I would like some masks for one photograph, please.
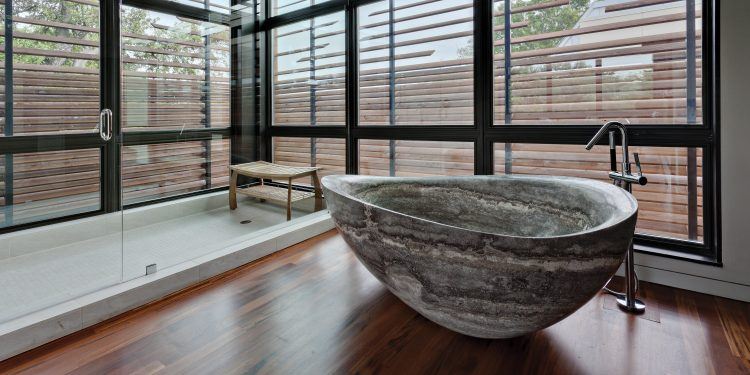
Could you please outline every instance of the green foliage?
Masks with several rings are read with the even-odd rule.
[[[88,27],[98,27],[98,8],[83,4],[69,2],[61,0],[54,1],[44,0],[15,0],[13,3],[15,16],[34,20],[51,21]],[[63,40],[82,40],[92,42],[98,41],[98,34],[73,29],[26,23],[15,23],[14,32],[38,35],[41,39],[45,36],[64,38]],[[61,43],[50,41],[15,37],[14,42],[14,48],[26,48],[32,50],[49,50],[65,52],[90,54],[98,48],[84,45]],[[77,60],[59,57],[45,56],[41,51],[37,53],[23,54],[14,53],[14,62],[22,64],[39,64],[65,66],[90,67],[98,66],[96,61],[84,60]]]
[[[511,15],[511,23],[528,22],[528,26],[511,29],[512,38],[517,38],[530,35],[535,35],[564,30],[572,29],[583,14],[588,8],[590,0],[571,0],[568,5],[549,8],[514,14]],[[516,44],[511,47],[513,52],[556,47],[559,43],[561,39],[547,39],[549,40],[536,41]],[[514,8],[523,7],[548,2],[550,0],[516,0],[511,3]],[[500,19],[495,21],[502,25],[503,18],[499,18]],[[496,39],[502,39],[502,35],[498,33]]]
[[[528,23],[528,25],[511,29],[512,38],[542,34],[557,31],[572,29],[588,7],[591,0],[571,0],[568,5],[559,6],[532,11],[511,14],[511,24]],[[514,44],[511,48],[513,52],[533,50],[555,47],[560,43],[560,38]],[[495,6],[493,22],[496,27],[504,24],[504,3],[499,1]],[[512,0],[511,7],[518,8],[548,2],[552,0]],[[473,47],[470,41],[467,46],[459,49],[459,57],[470,57],[473,52]],[[495,42],[502,41],[505,33],[501,30],[495,32],[493,36]],[[503,54],[503,46],[496,43],[492,53],[497,54]]]
[[[98,69],[99,53],[98,41],[100,33],[92,31],[99,29],[99,7],[65,0],[13,0],[14,16],[39,21],[35,23],[14,22],[14,32],[33,35],[33,37],[14,37],[14,48],[25,49],[27,53],[14,53],[14,64],[33,64]],[[121,25],[124,58],[130,61],[124,64],[124,69],[134,71],[194,75],[203,74],[204,54],[204,37],[202,36],[200,23],[184,20],[176,20],[170,17],[166,20],[161,20],[159,15],[140,9],[131,7],[123,7]],[[221,39],[213,34],[211,51],[214,67],[216,60],[228,61],[228,42],[223,39],[228,37],[228,32],[222,32]],[[64,55],[68,53],[88,54],[88,58],[78,58]],[[73,25],[69,27],[53,25],[48,23]],[[219,46],[226,51],[216,51]],[[57,54],[63,56],[49,56]]]

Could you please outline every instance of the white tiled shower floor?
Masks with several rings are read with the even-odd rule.
[[[266,228],[286,221],[285,207],[243,199],[237,210],[230,211],[228,207],[219,208],[133,229],[121,233],[98,237],[0,261],[0,323],[86,294],[111,285],[145,275],[146,266],[155,263],[159,269],[180,263],[221,249]],[[293,210],[293,218],[304,216],[308,212]],[[240,224],[242,220],[252,220],[251,224]]]

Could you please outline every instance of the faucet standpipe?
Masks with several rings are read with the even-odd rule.
[[[638,153],[634,154],[635,163],[638,172],[634,175],[631,170],[631,164],[629,159],[627,129],[622,123],[615,121],[609,121],[602,126],[586,146],[586,150],[591,150],[605,134],[609,134],[610,158],[610,168],[609,177],[613,180],[614,184],[631,193],[632,193],[632,184],[646,185],[647,179],[643,175]],[[645,310],[645,304],[635,296],[638,288],[638,280],[634,268],[634,251],[632,239],[630,245],[627,251],[625,262],[625,271],[626,291],[623,293],[614,291],[608,288],[609,282],[604,288],[605,291],[613,295],[617,298],[618,305],[622,310],[633,313],[643,313]],[[622,161],[621,170],[617,172],[615,136],[615,132],[612,128],[619,130],[621,135],[622,148]]]

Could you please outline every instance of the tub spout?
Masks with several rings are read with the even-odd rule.
[[[625,125],[620,122],[614,121],[609,121],[603,125],[586,145],[586,150],[591,150],[605,134],[609,133],[609,140],[611,164],[611,170],[608,175],[617,185],[629,192],[632,192],[632,184],[646,185],[647,179],[643,176],[638,153],[635,154],[635,158],[638,174],[634,176],[631,172],[631,165],[629,159],[627,130]],[[643,313],[645,310],[645,304],[636,297],[638,286],[638,279],[634,269],[634,253],[632,240],[626,254],[625,267],[626,289],[624,293],[614,291],[607,286],[603,287],[605,291],[615,296],[620,308],[625,311],[635,313]],[[616,171],[615,152],[616,147],[612,128],[618,129],[621,135],[622,161],[621,171]]]

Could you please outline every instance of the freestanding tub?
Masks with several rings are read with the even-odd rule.
[[[447,328],[471,336],[486,338],[509,338],[545,328],[561,320],[578,309],[594,296],[617,270],[633,237],[637,213],[637,202],[630,194],[615,186],[587,179],[534,176],[491,176],[412,178],[349,176],[327,176],[322,181],[326,200],[335,224],[362,264],[396,296],[427,318]]]

